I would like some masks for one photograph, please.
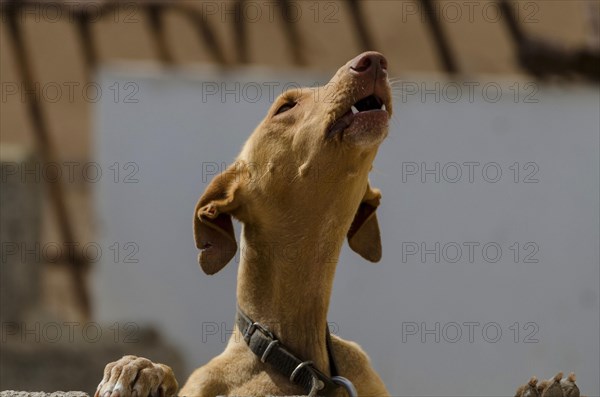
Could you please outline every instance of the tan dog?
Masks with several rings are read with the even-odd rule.
[[[236,253],[237,247],[231,219],[232,215],[243,224],[237,295],[239,307],[253,320],[267,326],[285,348],[301,359],[312,361],[311,367],[330,376],[331,365],[326,333],[328,307],[339,253],[346,236],[352,249],[373,263],[381,258],[381,244],[375,210],[382,194],[369,186],[368,175],[379,146],[387,135],[392,108],[390,88],[387,77],[387,62],[381,54],[370,52],[360,55],[341,67],[327,86],[287,91],[277,99],[266,116],[247,141],[235,163],[212,181],[198,202],[194,220],[194,230],[201,268],[208,274],[214,274],[224,267]],[[237,325],[224,352],[194,372],[178,394],[183,396],[252,395],[306,395],[306,390],[293,382],[250,350]],[[132,356],[107,365],[96,395],[126,396],[171,395],[177,394],[177,382],[169,367]],[[353,382],[360,396],[388,396],[386,388],[371,366],[368,357],[357,344],[332,336],[330,350],[337,364],[338,373]],[[345,391],[339,388],[331,395],[344,396]]]

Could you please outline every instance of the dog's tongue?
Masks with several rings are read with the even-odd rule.
[[[347,128],[351,125],[354,118],[352,111],[349,111],[346,113],[331,125],[328,131],[328,137],[331,137]]]

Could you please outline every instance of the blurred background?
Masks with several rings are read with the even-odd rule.
[[[600,54],[600,2],[592,0],[518,1],[294,1],[290,0],[82,1],[2,1],[0,30],[1,292],[0,389],[94,391],[105,364],[127,354],[141,355],[173,367],[181,385],[192,371],[222,351],[233,327],[238,258],[216,276],[208,277],[199,270],[191,230],[193,207],[208,182],[231,162],[276,95],[290,87],[323,84],[343,64],[364,50],[378,50],[388,58],[396,112],[370,178],[384,192],[379,214],[384,249],[382,263],[370,265],[345,248],[339,262],[330,311],[331,332],[363,345],[393,396],[509,396],[532,375],[547,379],[559,371],[575,371],[583,394],[600,396],[599,304]]]

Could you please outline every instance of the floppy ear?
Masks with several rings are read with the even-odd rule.
[[[372,189],[368,182],[366,191],[362,200],[358,208],[353,221],[347,234],[348,241],[351,249],[366,259],[372,262],[377,262],[381,259],[382,251],[381,245],[380,232],[376,215],[376,210],[380,203],[381,193],[378,189]]]
[[[198,256],[199,264],[205,273],[211,275],[222,269],[235,255],[237,251],[237,245],[230,213],[239,206],[239,188],[241,181],[240,165],[235,163],[222,173],[215,177],[208,186],[196,205],[194,216],[194,235],[196,247],[202,251]]]

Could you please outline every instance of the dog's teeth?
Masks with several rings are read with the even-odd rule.
[[[386,105],[384,104],[382,104],[381,109],[382,110],[386,111],[387,109],[386,110]]]
[[[359,113],[359,111],[354,105],[352,106],[351,107],[352,113],[355,114]]]

